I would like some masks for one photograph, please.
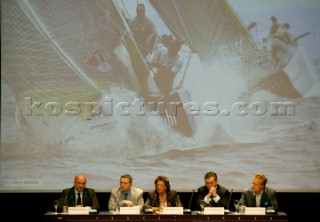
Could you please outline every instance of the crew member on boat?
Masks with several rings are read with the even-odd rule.
[[[271,39],[278,30],[281,25],[278,20],[275,16],[271,16],[270,18],[272,23],[271,28],[270,26],[269,37],[271,37]]]
[[[129,21],[129,25],[133,33],[134,38],[142,53],[144,57],[145,56],[147,55],[147,39],[150,35],[157,34],[155,25],[154,24],[150,19],[146,17],[145,12],[145,8],[144,4],[140,3],[139,3],[136,8],[136,13],[137,13],[136,17]]]
[[[148,81],[149,85],[148,86],[150,93],[156,97],[167,96],[171,93],[174,78],[181,68],[183,64],[183,60],[180,55],[179,52],[183,43],[177,39],[173,39],[172,36],[164,35],[160,40],[157,36],[153,36],[149,42],[151,42],[153,46],[148,55],[147,58],[152,70],[152,81],[150,78]]]
[[[290,25],[287,23],[283,23],[277,30],[273,35],[272,42],[272,56],[278,67],[281,68],[287,64],[292,56],[296,47],[297,47],[297,42],[294,40],[289,32]]]

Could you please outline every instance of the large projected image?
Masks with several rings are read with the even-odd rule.
[[[108,191],[118,185],[120,174],[129,173],[134,177],[134,185],[147,191],[154,189],[154,179],[159,175],[166,175],[171,181],[171,188],[180,191],[191,191],[202,185],[204,173],[215,170],[222,185],[239,191],[250,186],[252,176],[257,173],[265,173],[269,180],[268,185],[279,191],[290,192],[320,192],[320,3],[316,0],[299,1],[291,0],[280,1],[276,0],[136,0],[2,0],[1,5],[1,133],[0,192],[29,192],[60,191],[71,184],[76,173],[85,173],[88,178],[88,186],[100,191]]]

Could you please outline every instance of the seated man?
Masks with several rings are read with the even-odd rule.
[[[267,178],[265,175],[261,174],[255,174],[252,180],[252,186],[242,192],[242,197],[241,195],[240,203],[248,207],[270,207],[274,209],[272,210],[278,211],[278,204],[276,195],[276,191],[268,187],[266,187],[267,182]]]
[[[120,186],[111,190],[109,202],[108,207],[110,212],[111,211],[115,210],[115,207],[128,207],[139,206],[141,210],[144,205],[143,192],[143,190],[132,186],[132,180],[133,182],[132,176],[128,174],[125,174],[120,176]]]
[[[94,189],[88,188],[86,188],[86,176],[83,174],[79,174],[75,176],[74,181],[74,186],[70,188],[64,189],[59,200],[59,202],[58,211],[61,212],[63,206],[78,207],[84,207],[88,206],[92,209],[97,209],[95,210],[99,211],[99,203]]]
[[[204,176],[204,179],[205,185],[202,186],[198,188],[197,203],[197,207],[199,210],[200,202],[203,200],[206,204],[206,206],[215,207],[223,207],[227,210],[229,208],[228,203],[229,205],[229,197],[230,195],[228,189],[221,185],[219,183],[217,174],[215,172],[209,171],[211,172],[207,172]]]

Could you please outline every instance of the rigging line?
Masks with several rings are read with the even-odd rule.
[[[130,30],[126,27],[128,26],[125,26],[125,30],[120,27],[120,25],[118,25],[116,21],[111,16],[110,18],[111,20],[113,25],[115,26],[120,33],[122,33],[121,36],[120,38],[119,36],[119,43],[121,42],[125,42],[124,37],[125,39],[126,34],[127,35],[130,37],[131,37],[129,32]],[[117,11],[117,8],[114,2],[114,5]],[[122,18],[121,14],[120,17]]]
[[[191,40],[190,36],[184,23],[182,19],[182,17],[179,10],[178,9],[176,5],[175,0],[173,0],[173,3],[176,10],[179,18],[184,29],[187,36],[187,38],[190,43],[193,49],[193,44]]]
[[[163,16],[162,15],[160,12],[159,15],[160,17],[163,21],[168,27],[171,33],[169,33],[174,35],[174,36],[179,38],[183,40],[183,39],[180,34],[176,31],[175,30],[173,26],[171,25],[170,24],[167,19]]]
[[[133,35],[132,31],[123,15],[122,15],[120,11],[120,7],[115,0],[113,0],[113,3],[122,21],[124,26],[125,26],[125,33],[128,33],[129,38],[133,40],[133,41],[136,46],[136,42],[133,36]],[[123,30],[119,28],[121,32],[122,30],[123,32]],[[116,26],[119,27],[119,25]]]
[[[123,1],[124,0],[121,0],[123,7],[128,19],[131,20],[130,16],[127,10]],[[138,2],[137,1],[137,3],[138,3]]]
[[[26,15],[39,31],[44,37],[46,37],[53,46],[56,51],[61,55],[64,60],[79,77],[84,80],[88,83],[98,92],[102,94],[103,94],[102,90],[80,69],[68,56],[66,52],[50,37],[50,34],[43,23],[39,18],[34,10],[31,6],[29,2],[30,1],[18,1],[19,7],[23,10]]]

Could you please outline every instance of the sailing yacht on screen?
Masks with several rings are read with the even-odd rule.
[[[319,81],[318,72],[302,48],[297,47],[287,63],[279,69],[261,50],[248,29],[244,25],[233,8],[224,0],[205,0],[201,1],[189,0],[187,5],[183,0],[149,0],[147,7],[152,7],[168,29],[173,39],[183,42],[180,53],[183,58],[183,66],[174,77],[168,95],[151,96],[148,80],[153,80],[154,74],[146,57],[139,48],[128,23],[129,17],[127,11],[135,11],[128,2],[115,0],[99,1],[46,1],[28,0],[24,1],[6,1],[2,23],[3,41],[7,42],[2,46],[3,62],[2,78],[7,82],[17,103],[17,119],[29,127],[37,139],[45,143],[69,140],[67,127],[52,127],[59,123],[64,126],[71,124],[79,124],[83,127],[108,127],[116,121],[112,116],[102,115],[101,104],[106,96],[116,88],[125,89],[131,92],[130,96],[142,98],[147,103],[177,103],[178,113],[170,112],[167,106],[159,117],[171,128],[185,136],[192,137],[197,131],[197,122],[182,105],[192,100],[193,96],[185,83],[190,76],[201,75],[199,64],[205,65],[215,60],[221,50],[229,50],[234,54],[239,55],[240,62],[248,65],[243,78],[250,83],[245,95],[249,96],[257,90],[265,89],[281,97],[294,98],[303,97],[312,86]],[[99,115],[105,118],[91,118]],[[253,78],[260,79],[251,83]]]

